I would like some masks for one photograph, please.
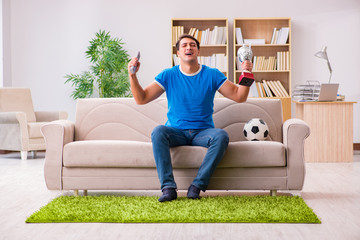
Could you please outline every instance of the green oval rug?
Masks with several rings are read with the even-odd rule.
[[[302,198],[298,196],[225,196],[203,197],[199,200],[193,200],[182,197],[170,202],[159,203],[156,196],[80,196],[76,197],[72,196],[61,196],[51,201],[51,202],[34,213],[25,221],[28,223],[51,223],[74,222],[129,223],[322,223],[312,209],[308,207]]]

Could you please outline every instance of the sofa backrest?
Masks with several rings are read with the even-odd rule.
[[[91,98],[87,99],[81,99],[77,101],[75,128],[75,140],[125,140],[142,141],[151,142],[151,131],[158,125],[165,124],[167,117],[167,102],[165,98],[159,98],[145,105],[137,105],[133,98]],[[269,130],[269,140],[282,142],[282,114],[281,101],[277,99],[255,99],[249,98],[247,102],[240,104],[225,98],[215,98],[213,119],[216,127],[225,129],[228,133],[231,141],[239,141],[246,140],[243,134],[243,128],[246,122],[252,118],[261,118],[268,124]]]
[[[0,112],[24,112],[26,115],[28,123],[29,122],[36,122],[36,118],[32,101],[31,92],[29,88],[0,88]]]
[[[269,130],[269,135],[268,140],[282,142],[282,107],[281,100],[277,99],[255,98],[248,98],[246,102],[242,103],[237,103],[225,98],[216,98],[214,104],[214,112],[213,116],[215,127],[225,129],[229,136],[230,142],[241,141],[247,141],[243,133],[244,126],[251,118],[261,118],[267,123]]]

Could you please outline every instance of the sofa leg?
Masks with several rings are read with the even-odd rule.
[[[74,190],[74,196],[79,196],[79,190]]]
[[[88,195],[88,191],[87,190],[83,190],[83,195],[86,196]]]
[[[277,196],[277,190],[270,190],[270,196]]]
[[[23,160],[27,160],[27,151],[22,151],[20,152],[21,156],[22,161]]]
[[[37,151],[31,151],[31,155],[33,159],[35,159],[37,155]]]

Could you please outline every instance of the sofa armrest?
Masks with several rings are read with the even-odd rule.
[[[66,120],[68,117],[68,113],[64,111],[36,111],[35,113],[36,121],[39,122],[49,122],[59,120]]]
[[[304,146],[305,140],[310,134],[310,129],[306,122],[300,119],[293,118],[288,120],[284,122],[283,127],[283,142],[286,148],[287,159],[288,183],[288,190],[301,190],[304,183],[305,173]]]
[[[27,120],[25,112],[0,112],[0,130],[1,134],[0,141],[0,149],[7,150],[19,151],[23,150],[27,150],[29,143],[29,138],[27,124]]]
[[[53,190],[58,190],[62,189],[62,178],[63,156],[63,151],[64,145],[70,142],[74,141],[74,131],[75,127],[74,123],[68,120],[58,120],[47,124],[41,127],[41,131],[45,139],[46,149],[44,169],[45,181],[48,189]]]

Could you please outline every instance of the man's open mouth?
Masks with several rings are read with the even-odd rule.
[[[189,56],[193,55],[193,53],[185,53],[185,55]]]

